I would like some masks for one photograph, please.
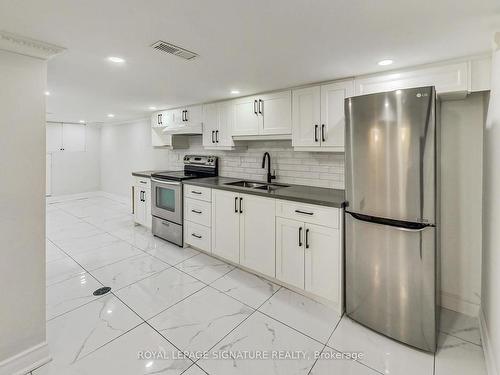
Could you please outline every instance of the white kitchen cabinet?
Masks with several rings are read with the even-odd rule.
[[[239,194],[228,191],[212,189],[212,253],[235,263],[239,263],[240,222],[239,203]]]
[[[231,150],[235,146],[232,138],[232,134],[234,117],[234,104],[230,101],[208,104],[203,106],[203,133],[202,142],[204,147],[208,149],[214,149]]]
[[[257,196],[213,189],[212,194],[212,253],[271,277],[275,277],[275,200]]]
[[[133,195],[134,203],[133,201],[134,222],[137,224],[142,225],[146,227],[151,228],[152,224],[151,209],[151,182],[149,178],[135,176],[133,179]]]
[[[276,211],[275,206],[276,199],[261,197],[253,195],[240,194],[241,205],[240,224],[240,264],[244,266],[257,271],[268,276],[275,277],[275,215]]]
[[[86,150],[86,124],[48,123],[46,126],[46,152],[53,152],[64,151],[71,152],[82,152]]]
[[[198,124],[202,124],[202,105],[193,105],[191,106],[183,107],[175,109],[168,111],[172,113],[172,120],[175,127],[181,127]]]
[[[234,121],[233,136],[286,136],[291,134],[291,90],[284,91],[256,96],[241,98],[234,101]]]
[[[437,94],[443,97],[454,98],[464,98],[470,90],[469,85],[469,62],[463,62],[444,64],[427,67],[416,68],[394,71],[359,77],[355,78],[355,95],[362,95],[408,88],[428,86],[435,86]]]
[[[304,290],[305,277],[304,274],[304,267],[305,259],[303,245],[304,227],[304,223],[299,221],[285,218],[277,217],[276,220],[276,278],[286,283]]]
[[[327,299],[340,306],[341,277],[340,250],[341,252],[340,239],[340,233],[338,229],[321,226],[307,223],[305,226],[304,240],[305,260],[305,290],[309,292]]]
[[[161,128],[170,127],[174,125],[174,111],[170,110],[166,110],[168,111],[163,111],[157,112],[152,115],[151,122],[152,127],[159,127]]]
[[[349,80],[294,90],[292,94],[293,129],[292,144],[296,151],[319,151],[340,152],[344,152],[344,139],[345,125],[344,102],[345,98],[352,96],[354,92],[353,81]]]
[[[277,201],[276,233],[276,278],[281,281],[304,290],[329,301],[338,311],[342,311],[342,292],[343,274],[341,234],[342,230],[341,221],[341,210],[336,208],[330,208],[312,205],[304,205],[298,204],[294,210],[289,210],[296,203],[283,201]],[[323,225],[314,224],[318,221],[322,222]]]

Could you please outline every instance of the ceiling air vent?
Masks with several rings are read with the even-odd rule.
[[[196,53],[187,50],[169,43],[160,40],[156,42],[150,46],[159,51],[177,56],[182,58],[186,60],[190,60],[198,56]]]

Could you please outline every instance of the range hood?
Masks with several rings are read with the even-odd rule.
[[[162,130],[164,134],[173,135],[202,135],[202,133],[203,127],[201,123],[196,123],[198,124],[186,124],[174,126],[168,126],[166,127]]]

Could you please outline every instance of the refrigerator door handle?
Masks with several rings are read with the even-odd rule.
[[[351,216],[358,220],[375,224],[390,226],[398,230],[410,232],[420,232],[424,230],[429,227],[434,227],[435,225],[431,224],[415,222],[411,222],[393,219],[390,219],[378,217],[346,211]]]

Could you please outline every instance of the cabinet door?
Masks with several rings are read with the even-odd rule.
[[[212,104],[208,104],[203,106],[203,128],[202,143],[204,147],[213,147],[216,145],[215,140],[215,132],[218,128],[218,106],[217,102]]]
[[[145,190],[138,186],[134,186],[134,222],[141,225],[146,225],[146,221],[147,209],[145,195]]]
[[[184,109],[186,110],[186,111],[184,116],[186,120],[185,123],[192,124],[200,124],[203,120],[202,121],[203,114],[203,110],[201,105],[193,105],[195,106],[190,106]]]
[[[342,151],[344,147],[345,119],[344,106],[345,98],[352,96],[354,91],[354,85],[353,81],[347,81],[345,82],[334,83],[327,85],[321,85],[321,142],[322,146],[338,148],[338,151]]]
[[[235,100],[234,103],[235,120],[233,130],[233,135],[258,135],[261,124],[263,117],[259,115],[258,110],[258,98],[254,97],[248,97]]]
[[[240,194],[242,213],[240,217],[240,264],[254,270],[275,278],[275,199],[265,198],[252,195]]]
[[[339,230],[312,224],[306,224],[305,243],[305,290],[334,302],[340,303],[341,268],[340,259],[340,235]]]
[[[233,102],[229,101],[225,102],[219,103],[219,126],[217,130],[216,138],[216,142],[218,146],[223,146],[228,147],[234,146],[234,144],[232,136],[233,132],[234,114],[234,107]]]
[[[62,124],[47,123],[46,126],[46,152],[51,152],[62,151]]]
[[[173,127],[178,127],[185,126],[187,122],[183,121],[185,108],[178,108],[180,109],[169,110],[170,114],[171,118],[172,118],[171,123]]]
[[[259,103],[258,112],[260,116],[263,116],[263,126],[261,130],[261,134],[268,135],[284,135],[291,134],[292,130],[292,125],[291,116],[292,112],[291,103],[291,90],[264,95],[259,97]]]
[[[316,86],[292,91],[292,123],[293,127],[292,138],[292,145],[295,146],[320,147],[319,133],[320,117],[320,101],[321,95],[320,86]]]
[[[235,193],[227,191],[212,189],[212,251],[213,253],[236,263],[239,263],[239,238],[240,232],[239,223],[240,219],[239,206],[239,195]]]
[[[305,226],[303,222],[278,217],[276,220],[276,278],[282,281],[302,289],[304,288],[304,244]]]
[[[62,129],[63,151],[69,151],[80,152],[86,150],[86,125],[72,124],[63,124]]]

